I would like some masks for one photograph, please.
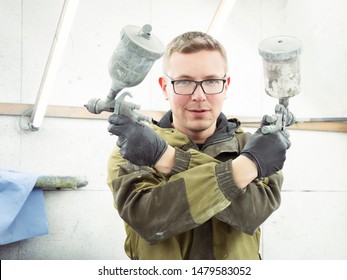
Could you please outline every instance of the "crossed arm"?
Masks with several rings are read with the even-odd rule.
[[[140,167],[125,161],[116,149],[110,158],[108,183],[113,192],[115,205],[124,221],[150,243],[155,243],[193,228],[214,217],[248,234],[252,234],[280,205],[280,190],[283,179],[281,171],[263,180],[254,180],[248,183],[243,187],[236,182],[234,173],[236,169],[238,158],[225,162],[221,162],[205,154],[191,149],[187,151],[174,147],[174,155],[169,161],[156,165],[155,169],[147,167]]]
[[[257,177],[257,168],[254,162],[248,158],[242,155],[230,162],[230,168],[234,178],[235,185],[242,189],[246,187],[249,183]],[[157,171],[166,174],[170,173],[174,165],[176,151],[170,144],[165,152],[159,160],[154,167]]]

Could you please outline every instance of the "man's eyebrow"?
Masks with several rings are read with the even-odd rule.
[[[222,76],[215,74],[210,74],[212,75],[203,76],[205,77],[201,80],[212,79],[220,79],[225,77],[224,75],[222,78]],[[198,79],[194,79],[192,76],[186,75],[182,75],[175,77],[174,81],[175,80],[180,80],[184,79],[189,80],[196,80]]]
[[[191,76],[187,75],[180,75],[176,77],[173,79],[178,80],[184,79],[189,80],[194,80]]]
[[[211,75],[205,76],[204,80],[205,79],[220,79],[225,77],[225,75],[223,76],[217,75],[213,74],[215,75]]]

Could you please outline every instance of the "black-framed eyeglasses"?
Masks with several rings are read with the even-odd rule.
[[[165,74],[171,81],[171,83],[173,86],[174,92],[179,95],[192,95],[195,91],[197,89],[198,85],[200,85],[204,93],[208,95],[212,95],[221,93],[224,89],[224,86],[226,81],[225,76],[222,78],[216,78],[199,81],[185,79],[177,80],[173,80],[172,78]]]

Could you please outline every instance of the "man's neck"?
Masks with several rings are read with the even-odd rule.
[[[212,126],[205,130],[199,131],[200,130],[193,131],[195,130],[190,130],[183,128],[185,127],[175,126],[174,122],[173,124],[172,122],[172,127],[176,128],[178,130],[182,133],[186,134],[194,143],[199,144],[204,144],[207,139],[214,134],[214,133],[216,129],[216,125]]]

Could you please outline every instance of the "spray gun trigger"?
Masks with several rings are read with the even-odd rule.
[[[151,118],[143,115],[135,111],[140,109],[141,107],[140,105],[125,101],[125,97],[128,96],[132,97],[132,94],[129,92],[123,92],[115,101],[115,103],[114,114],[118,115],[122,115],[127,117],[131,119],[136,122],[140,123],[144,121],[151,123],[152,122]]]
[[[124,100],[126,96],[128,96],[132,97],[132,94],[129,92],[125,92],[123,93],[115,100],[114,113],[118,115],[121,115],[121,108],[125,101]]]

